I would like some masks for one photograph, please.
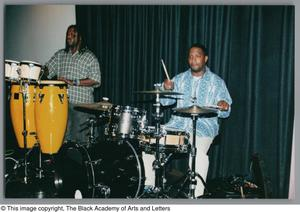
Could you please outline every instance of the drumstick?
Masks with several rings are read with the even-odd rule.
[[[170,77],[169,76],[165,65],[163,59],[161,59],[162,64],[164,69],[164,71],[168,80],[170,80]]]

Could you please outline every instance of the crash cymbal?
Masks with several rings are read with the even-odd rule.
[[[155,94],[166,95],[183,95],[182,93],[170,91],[168,90],[147,90],[143,91],[136,91],[133,93],[142,94],[152,94],[157,95]]]
[[[178,108],[174,108],[173,110],[179,113],[195,115],[200,114],[198,115],[202,114],[217,113],[218,109],[211,107],[202,107],[195,105],[191,105],[193,106]]]
[[[90,110],[101,111],[108,111],[113,105],[112,103],[105,101],[99,101],[101,102],[82,104],[78,104],[74,106],[76,107]]]

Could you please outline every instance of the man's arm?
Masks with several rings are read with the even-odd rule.
[[[57,79],[65,82],[70,85],[77,86],[85,86],[89,87],[99,84],[97,81],[90,79],[83,79],[71,80],[61,77],[60,77]]]

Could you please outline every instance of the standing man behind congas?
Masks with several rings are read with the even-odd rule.
[[[68,118],[68,123],[65,137],[65,141],[87,142],[86,134],[88,129],[82,132],[82,124],[91,116],[86,113],[74,110],[74,105],[82,103],[94,103],[94,88],[99,87],[101,83],[101,75],[99,63],[97,58],[87,47],[78,26],[74,25],[70,25],[67,30],[65,41],[65,48],[57,51],[45,65],[46,72],[48,72],[48,78],[50,79],[56,76],[58,80],[62,80],[68,84],[68,95],[69,99]]]

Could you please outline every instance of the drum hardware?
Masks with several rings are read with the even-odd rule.
[[[96,140],[95,133],[95,126],[96,128],[95,124],[97,123],[97,119],[95,118],[89,118],[87,121],[80,125],[81,126],[86,125],[88,126],[80,130],[80,132],[85,131],[83,130],[89,129],[88,138],[87,144],[88,148],[93,142],[94,144]]]
[[[89,161],[85,161],[86,165],[98,165],[104,160],[102,159],[97,159],[99,160]]]
[[[5,177],[6,181],[7,179],[10,175],[12,171],[14,171],[19,167],[21,166],[20,162],[12,157],[8,156],[6,157],[5,158],[6,170]],[[14,166],[10,168],[12,169],[8,171],[7,168],[8,168],[7,165],[7,161],[11,161],[15,164],[12,165]]]
[[[24,146],[25,151],[24,158],[24,167],[25,165],[24,172],[24,183],[27,184],[28,173],[27,160],[27,156],[26,152],[27,146],[27,132],[26,115],[26,109],[27,95],[26,89],[28,86],[28,84],[21,80],[20,79],[20,84],[22,97],[23,117],[23,133],[22,131],[23,136]]]
[[[154,117],[155,123],[155,131],[153,135],[155,139],[155,160],[154,160],[152,165],[154,170],[155,170],[155,185],[152,191],[156,197],[163,197],[168,198],[168,197],[165,193],[165,185],[166,181],[165,174],[165,168],[166,162],[170,159],[169,157],[165,157],[165,154],[161,154],[160,147],[160,142],[159,144],[160,139],[163,135],[161,131],[161,119],[163,116],[162,112],[161,114],[160,96],[165,95],[163,96],[170,95],[183,95],[182,93],[174,92],[167,90],[161,90],[161,84],[157,83],[158,84],[154,84],[154,90],[144,91],[138,91],[134,93],[141,94],[150,94],[155,95],[155,102],[153,105],[154,109],[155,107],[155,113],[151,115]]]
[[[94,188],[99,192],[100,192],[101,196],[103,196],[105,198],[109,198],[111,193],[111,190],[109,186],[104,185],[100,183],[99,183],[95,185],[94,184]]]
[[[187,197],[191,199],[195,199],[195,190],[197,183],[196,177],[200,178],[200,179],[203,184],[205,189],[206,189],[206,184],[204,180],[200,174],[195,171],[196,157],[197,148],[196,147],[196,127],[197,119],[199,116],[203,116],[208,114],[212,114],[216,115],[217,109],[212,108],[202,107],[195,105],[189,106],[191,107],[178,108],[172,109],[176,112],[191,116],[193,124],[193,131],[192,144],[190,154],[192,158],[192,165],[191,170],[189,170],[184,181],[179,190],[180,191],[181,191],[183,187],[189,179],[189,192],[187,196]]]

